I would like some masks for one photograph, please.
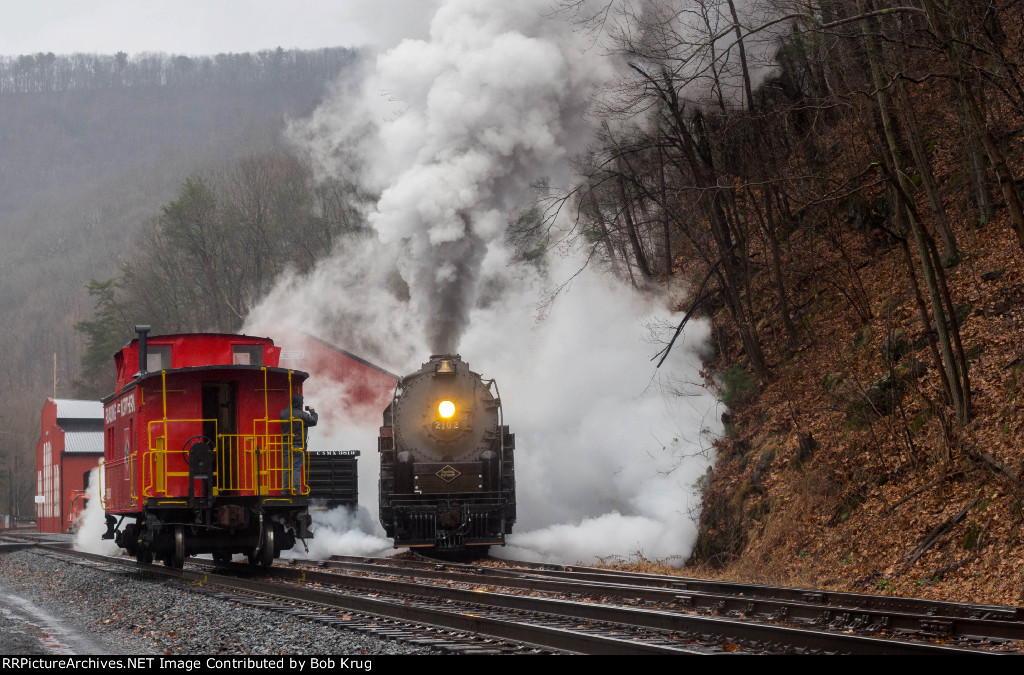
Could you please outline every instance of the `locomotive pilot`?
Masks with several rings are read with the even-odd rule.
[[[283,448],[282,466],[284,474],[290,474],[288,481],[292,494],[299,494],[301,490],[301,472],[303,468],[304,455],[303,451],[307,449],[308,429],[316,425],[318,420],[318,415],[312,407],[303,408],[303,395],[294,393],[289,406],[281,411]]]

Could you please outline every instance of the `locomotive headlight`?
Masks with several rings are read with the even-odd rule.
[[[455,405],[452,401],[445,400],[440,403],[438,407],[438,412],[441,417],[447,419],[454,416],[456,409]]]

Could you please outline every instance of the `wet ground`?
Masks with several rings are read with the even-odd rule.
[[[0,586],[0,655],[93,655],[108,654],[112,651],[109,645],[98,642],[26,599],[15,594],[5,587]]]
[[[89,636],[77,623],[78,616],[58,616],[0,582],[0,655],[96,655],[116,653],[122,651],[110,644],[109,638]],[[19,531],[16,535],[55,545],[70,545],[73,537],[66,534],[45,534]],[[3,539],[0,543],[0,555],[24,547],[24,542]]]

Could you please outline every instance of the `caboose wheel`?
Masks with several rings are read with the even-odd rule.
[[[184,564],[185,556],[185,537],[183,525],[177,525],[174,529],[174,545],[173,552],[168,555],[167,562],[167,566],[177,569],[182,569]]]
[[[264,534],[259,553],[259,564],[264,567],[269,568],[272,566],[275,558],[275,536],[273,523],[264,529]]]

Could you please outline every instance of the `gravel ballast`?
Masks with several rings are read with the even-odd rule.
[[[143,655],[361,655],[428,654],[440,652],[350,630],[338,629],[278,612],[267,611],[174,588],[165,583],[129,572],[112,574],[26,550],[0,555],[0,637],[0,654],[72,653],[79,656],[88,653]],[[36,617],[25,630],[16,630],[26,606],[32,607]],[[58,619],[61,626],[39,627],[47,614]]]

